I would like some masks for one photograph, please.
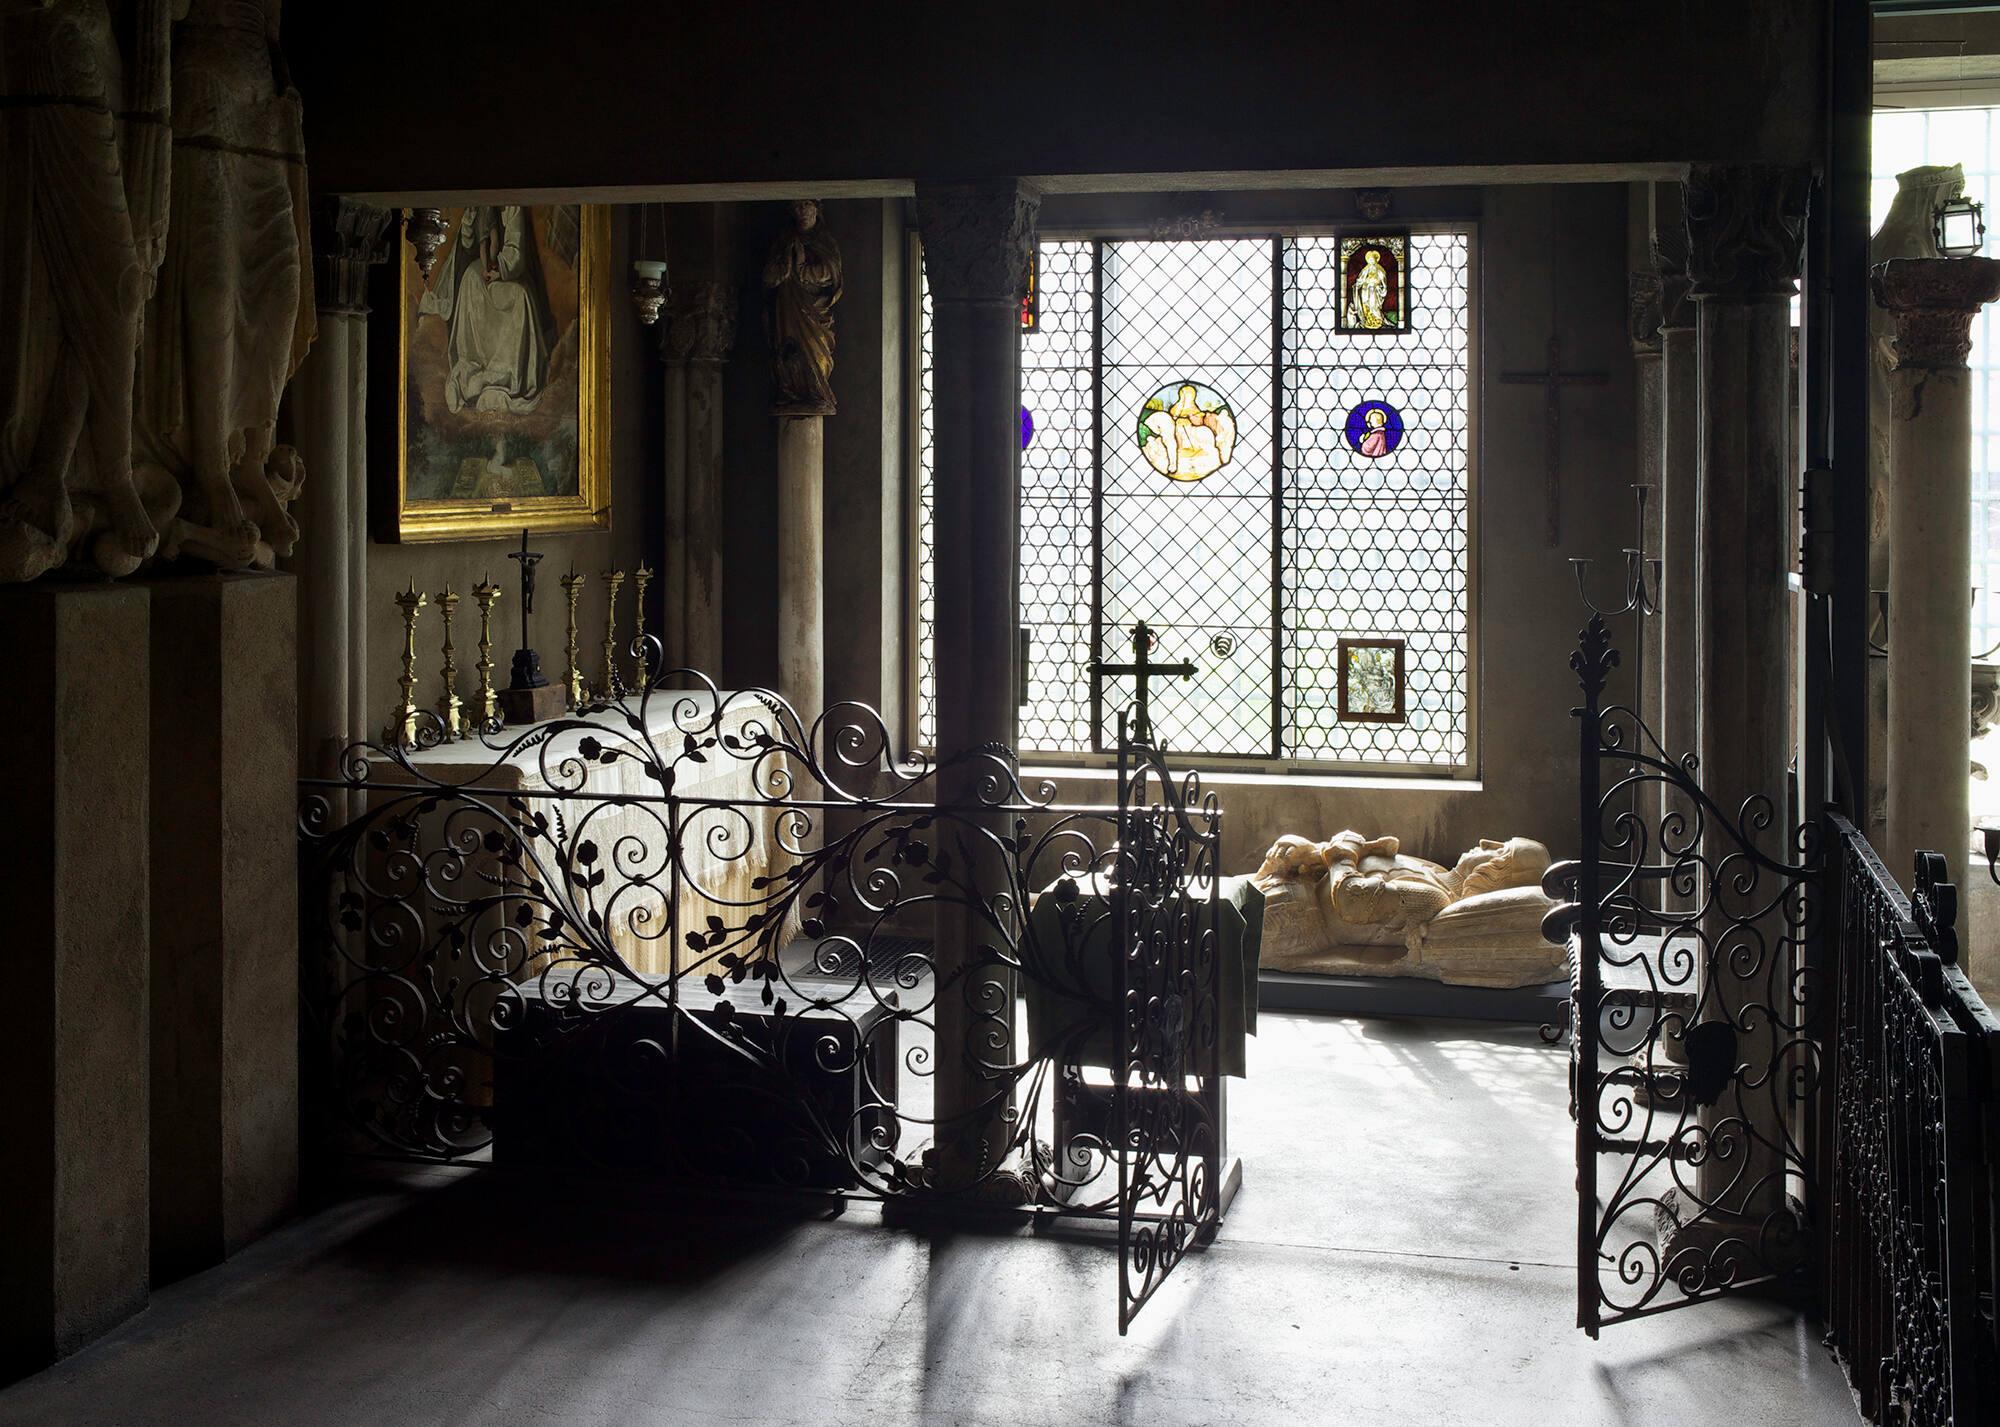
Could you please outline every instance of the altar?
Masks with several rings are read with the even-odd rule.
[[[773,712],[754,695],[656,689],[651,695],[551,722],[547,738],[528,740],[538,726],[391,755],[377,750],[369,760],[370,802],[406,797],[415,789],[402,765],[426,782],[454,787],[525,828],[524,870],[500,871],[491,848],[463,874],[469,886],[546,874],[603,875],[601,897],[593,899],[602,935],[627,972],[645,983],[686,973],[683,935],[714,917],[733,924],[765,900],[753,884],[795,860],[780,849],[777,825],[782,808],[766,794],[790,777],[787,755],[774,749],[751,758],[725,750],[731,738],[749,748],[756,729],[772,724]],[[419,846],[445,846],[453,831],[443,826],[418,835]],[[689,757],[691,739],[720,744],[698,760]],[[546,954],[522,965],[519,980],[539,972],[550,959]],[[502,924],[515,912],[496,906],[484,920]]]

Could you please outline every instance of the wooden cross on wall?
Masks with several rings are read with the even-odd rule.
[[[1547,540],[1550,547],[1558,546],[1560,539],[1560,398],[1563,387],[1569,385],[1602,386],[1608,381],[1608,374],[1602,371],[1568,372],[1561,368],[1559,337],[1552,335],[1548,342],[1545,370],[1503,372],[1499,380],[1512,384],[1538,384],[1544,387],[1545,423],[1545,493],[1547,516]]]
[[[1127,664],[1112,664],[1093,660],[1090,667],[1093,674],[1115,676],[1131,675],[1135,678],[1136,690],[1133,719],[1129,731],[1135,742],[1150,742],[1149,682],[1152,675],[1170,675],[1186,679],[1195,675],[1196,667],[1190,660],[1166,665],[1150,661],[1150,651],[1155,641],[1153,633],[1143,620],[1133,626],[1131,641],[1134,662]]]

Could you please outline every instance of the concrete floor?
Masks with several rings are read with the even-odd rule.
[[[1631,1424],[1815,1427],[1858,1421],[1840,1374],[1811,1325],[1773,1304],[1724,1302],[1612,1328],[1595,1345],[1574,1329],[1573,1220],[1564,1056],[1522,1029],[1269,1015],[1252,1047],[1251,1079],[1231,1084],[1232,1149],[1244,1158],[1245,1186],[1215,1248],[1186,1262],[1125,1339],[1115,1332],[1115,1251],[1067,1238],[911,1232],[883,1226],[874,1210],[783,1221],[689,1213],[614,1183],[543,1184],[443,1170],[384,1179],[271,1237],[219,1268],[156,1294],[151,1309],[98,1345],[0,1394],[0,1424],[224,1424],[567,1424],[688,1423],[1041,1427],[1051,1424]]]

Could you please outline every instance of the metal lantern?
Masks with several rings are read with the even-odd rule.
[[[1983,205],[1960,196],[1944,200],[1936,210],[1934,220],[1934,235],[1937,248],[1944,256],[1961,257],[1975,255],[1984,244]]]

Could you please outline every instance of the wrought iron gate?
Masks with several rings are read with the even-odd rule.
[[[981,749],[939,763],[900,752],[873,711],[843,704],[810,721],[769,691],[722,693],[701,675],[676,669],[641,690],[532,728],[452,744],[429,718],[414,749],[356,745],[335,777],[303,781],[300,836],[307,1093],[326,1141],[339,1149],[460,1163],[636,1169],[689,1186],[764,1189],[1115,1219],[1119,1229],[1121,1330],[1192,1244],[1219,1222],[1223,1105],[1217,1058],[1216,913],[1221,810],[1147,743],[1122,747],[1118,803],[1066,804],[1047,780],[1025,785],[1009,750]]]
[[[1220,1222],[1224,1156],[1220,1024],[1219,808],[1191,773],[1178,785],[1156,746],[1131,740],[1127,716],[1120,714],[1119,838],[1113,906],[1119,955],[1116,988],[1118,1032],[1113,1091],[1119,1183],[1120,1321],[1121,1334],[1193,1244],[1211,1238]]]
[[[1811,1121],[1819,1102],[1821,978],[1814,960],[1820,862],[1816,824],[1791,829],[1769,797],[1753,797],[1732,814],[1704,793],[1693,755],[1673,756],[1632,708],[1601,703],[1607,675],[1620,662],[1601,618],[1593,616],[1570,663],[1580,678],[1581,857],[1552,867],[1544,887],[1561,901],[1547,930],[1572,946],[1572,1110],[1575,1121],[1578,1201],[1578,1323],[1594,1337],[1603,1326],[1754,1288],[1810,1287],[1812,1194]]]

